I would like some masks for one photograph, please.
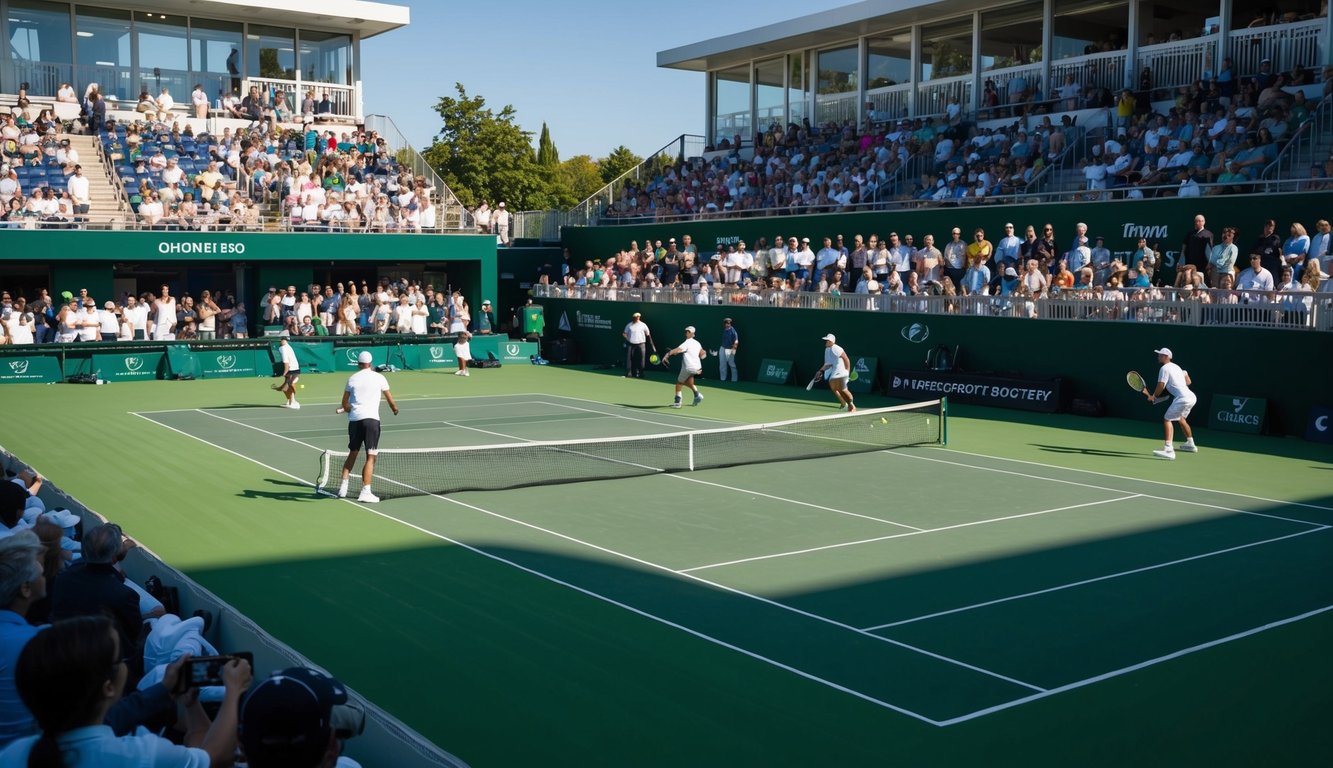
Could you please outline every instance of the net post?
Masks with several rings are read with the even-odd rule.
[[[947,395],[940,398],[940,443],[943,447],[948,445],[948,433],[947,429],[948,415],[948,400]]]
[[[315,485],[316,496],[325,493],[324,486],[328,479],[329,469],[329,451],[326,450],[321,452],[319,460],[319,469]]]

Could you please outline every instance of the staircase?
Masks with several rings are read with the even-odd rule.
[[[71,145],[78,153],[83,171],[89,182],[90,209],[87,218],[96,226],[121,218],[124,201],[117,188],[111,181],[111,167],[104,161],[99,159],[96,139],[92,136],[72,134],[61,134],[60,139],[70,139]]]

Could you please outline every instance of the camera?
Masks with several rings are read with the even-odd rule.
[[[183,669],[177,687],[181,691],[194,687],[215,686],[223,686],[222,670],[232,659],[244,659],[253,666],[253,655],[249,652],[238,652],[233,654],[214,656],[203,656],[190,658]]]

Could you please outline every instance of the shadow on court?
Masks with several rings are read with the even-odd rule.
[[[267,499],[289,501],[313,501],[321,499],[310,485],[293,481],[269,478],[267,482],[272,485],[288,489],[286,490],[267,490],[247,489],[240,492],[236,496],[252,499]]]
[[[1075,454],[1093,456],[1139,459],[1146,459],[1161,460],[1150,456],[1145,452],[1138,452],[1106,450],[1081,447],[1050,445],[1035,443],[1028,443],[1033,447],[1043,451],[1061,454]]]

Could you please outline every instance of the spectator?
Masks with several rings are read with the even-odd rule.
[[[124,583],[126,578],[114,566],[123,556],[125,542],[120,526],[107,522],[86,532],[82,544],[82,559],[63,572],[56,580],[51,612],[52,620],[59,620],[79,616],[109,615],[115,619],[115,627],[125,649],[134,649],[141,633],[142,619],[138,594]],[[140,659],[131,662],[131,675],[137,679],[142,665]]]
[[[15,670],[20,653],[39,629],[26,621],[29,607],[46,596],[46,584],[41,559],[44,549],[36,534],[28,529],[0,539],[0,607],[0,668],[0,748],[35,731],[35,724],[31,714],[19,697],[15,679]],[[0,484],[0,503],[12,509],[21,509],[22,499],[16,486],[8,482]]]
[[[335,679],[310,668],[295,667],[280,671],[258,684],[245,699],[240,714],[240,741],[248,768],[331,768],[345,764],[339,757],[341,740],[359,735],[364,726],[364,712],[349,706],[345,688]]]
[[[211,722],[198,702],[197,688],[177,700],[186,705],[186,746],[179,746],[146,731],[117,738],[112,727],[104,724],[111,709],[124,694],[130,674],[126,655],[135,653],[132,647],[124,646],[111,621],[103,616],[88,616],[59,621],[34,636],[20,654],[16,671],[17,691],[35,718],[41,734],[20,739],[0,753],[0,764],[13,765],[231,765],[235,754],[238,702],[252,680],[248,662],[236,658],[223,667],[225,693],[215,718]]]

